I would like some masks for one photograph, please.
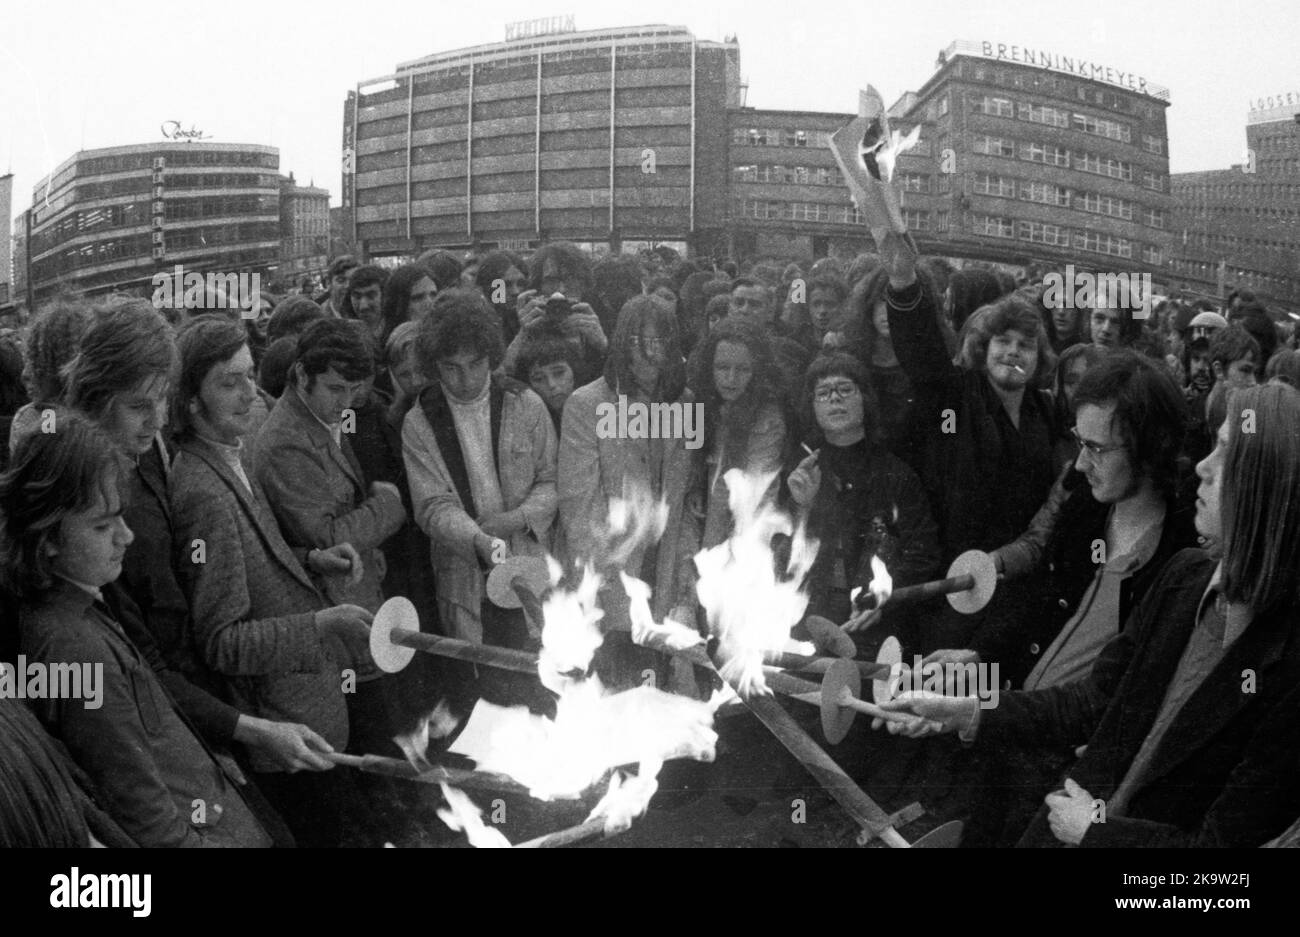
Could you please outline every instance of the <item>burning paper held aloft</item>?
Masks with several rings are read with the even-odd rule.
[[[869,85],[859,95],[858,116],[831,136],[830,147],[849,187],[854,203],[865,217],[869,228],[878,245],[888,233],[903,235],[907,234],[897,190],[892,185],[897,158],[916,144],[919,138],[919,125],[906,135],[891,130],[888,115],[878,91]]]

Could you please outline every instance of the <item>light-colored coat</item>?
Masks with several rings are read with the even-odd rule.
[[[170,477],[174,526],[173,563],[192,610],[193,638],[199,655],[225,681],[232,703],[244,712],[274,720],[305,723],[339,751],[347,745],[348,727],[342,671],[368,662],[368,652],[360,646],[349,651],[338,638],[322,635],[315,625],[315,613],[327,605],[281,534],[253,472],[244,466],[253,487],[252,495],[212,446],[196,438],[182,443]],[[254,750],[251,754],[253,770],[277,770],[276,765]]]
[[[662,476],[658,485],[651,484],[650,439],[601,438],[597,431],[602,403],[617,407],[618,396],[603,377],[573,392],[565,404],[559,453],[559,513],[572,557],[589,557],[597,548],[597,536],[608,516],[610,498],[623,498],[625,483],[649,491],[658,490],[667,503],[669,513],[665,532],[659,543],[656,570],[640,570],[647,550],[640,548],[633,553],[627,567],[629,574],[645,579],[652,587],[651,609],[656,619],[663,619],[677,605],[694,605],[693,581],[684,565],[691,564],[698,549],[698,526],[683,523],[683,501],[689,483],[691,460],[683,439],[668,439]]]
[[[346,576],[314,577],[317,584],[333,604],[356,604],[375,612],[384,601],[381,584],[386,567],[379,545],[395,533],[406,519],[400,497],[388,490],[368,497],[360,466],[355,459],[348,434],[341,435],[341,445],[335,445],[328,429],[314,415],[293,386],[287,389],[258,434],[253,450],[253,466],[286,542],[292,547],[322,549],[347,542],[360,552],[365,572],[362,581],[353,587]]]
[[[484,598],[485,576],[474,547],[474,538],[481,531],[458,492],[421,403],[417,402],[406,415],[402,431],[403,451],[415,522],[430,539],[430,555],[442,628],[451,636],[482,644],[481,604]],[[521,510],[528,528],[510,537],[510,554],[544,556],[549,546],[549,532],[556,513],[556,437],[546,406],[534,392],[516,382],[506,382],[502,403],[500,433],[496,441],[498,480],[505,511]]]

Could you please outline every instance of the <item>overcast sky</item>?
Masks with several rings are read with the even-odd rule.
[[[782,4],[776,0],[660,0],[650,3],[555,0],[552,8],[530,0],[448,4],[430,0],[338,4],[292,0],[165,0],[161,3],[43,1],[7,5],[0,17],[0,172],[14,172],[14,213],[29,206],[34,183],[77,150],[160,140],[160,122],[176,119],[222,142],[263,143],[279,147],[282,171],[329,188],[337,205],[343,98],[357,82],[390,74],[401,60],[503,39],[506,22],[572,13],[579,30],[652,23],[685,25],[701,40],[738,36],[751,107],[853,111],[858,88],[870,80],[890,103],[904,90],[919,88],[932,73],[937,52],[957,38],[1019,44],[1106,64],[1170,88],[1169,131],[1172,172],[1224,168],[1243,159],[1248,101],[1272,94],[1300,91],[1300,2],[1286,0],[1089,0],[1052,3],[1045,0],[905,0],[895,3],[836,0]]]

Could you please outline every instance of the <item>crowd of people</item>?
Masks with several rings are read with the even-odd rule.
[[[867,655],[889,634],[931,668],[998,663],[1002,694],[991,710],[973,696],[899,697],[874,727],[916,737],[951,734],[943,755],[962,771],[968,845],[1251,845],[1294,838],[1300,803],[1300,358],[1293,326],[1241,291],[1222,307],[1176,299],[1075,309],[1052,303],[1042,268],[1021,276],[914,255],[892,235],[875,254],[805,263],[703,263],[664,249],[595,259],[572,243],[548,243],[526,259],[505,250],[465,256],[434,250],[394,269],[336,257],[318,294],[262,295],[241,310],[214,293],[164,306],[129,296],[56,298],[0,348],[5,432],[0,490],[0,660],[38,666],[102,663],[102,706],[51,696],[23,701],[0,693],[0,845],[339,846],[358,786],[330,755],[396,752],[391,740],[439,702],[518,693],[472,670],[421,663],[398,676],[379,673],[366,646],[372,616],[393,595],[413,601],[423,630],[471,642],[536,650],[523,611],[500,609],[486,598],[486,575],[508,556],[555,556],[570,574],[606,554],[610,500],[641,490],[663,506],[664,534],[618,558],[621,570],[650,584],[653,617],[706,631],[693,557],[730,537],[729,469],[775,477],[770,496],[804,522],[821,547],[806,580],[810,612],[842,623]],[[872,566],[883,562],[894,588],[934,580],[965,550],[990,552],[1002,579],[991,604],[965,616],[940,601],[893,605]],[[677,693],[707,694],[708,678],[610,632],[595,665],[608,686],[633,686],[650,667]],[[700,406],[704,444],[657,434],[600,432],[603,410],[640,403]],[[608,618],[626,614],[627,598],[613,576],[601,596]]]

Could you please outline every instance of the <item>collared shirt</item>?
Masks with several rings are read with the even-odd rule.
[[[319,418],[295,385],[294,392],[305,408],[317,422],[329,432],[331,438],[337,447],[341,448],[341,423],[327,423]]]
[[[56,576],[71,585],[90,594],[97,603],[104,604],[104,598],[100,589],[55,572]]]
[[[1141,534],[1131,550],[1124,555],[1113,557],[1099,568],[1074,614],[1044,653],[1025,680],[1024,690],[1032,690],[1062,685],[1086,677],[1102,648],[1121,630],[1120,611],[1123,583],[1150,562],[1158,547],[1165,519],[1165,510],[1162,506],[1160,515]],[[1108,515],[1107,526],[1114,518],[1113,506]]]
[[[479,397],[469,401],[462,401],[443,388],[446,401],[452,414],[468,474],[471,496],[479,517],[502,512],[504,508],[504,498],[501,491],[492,449],[490,405],[491,382],[487,381]]]
[[[235,445],[226,444],[201,435],[196,434],[199,439],[213,448],[227,465],[236,475],[251,495],[253,491],[251,485],[244,468],[241,456],[244,448],[242,439]]]
[[[1214,573],[1198,608],[1198,619],[1168,687],[1154,723],[1123,779],[1107,804],[1107,813],[1117,816],[1125,816],[1131,796],[1148,777],[1151,763],[1159,746],[1181,709],[1221,661],[1232,644],[1240,637],[1252,620],[1252,613],[1248,606],[1227,603],[1219,590],[1222,568],[1221,563]]]

